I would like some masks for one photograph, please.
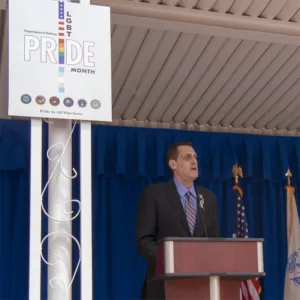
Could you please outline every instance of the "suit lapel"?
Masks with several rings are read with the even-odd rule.
[[[185,212],[182,205],[181,200],[179,195],[175,184],[173,180],[169,180],[171,181],[167,182],[166,187],[167,198],[169,199],[171,206],[174,210],[180,220],[182,224],[189,234],[191,236]]]

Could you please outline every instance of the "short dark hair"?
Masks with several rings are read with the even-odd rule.
[[[178,147],[181,146],[188,146],[193,147],[192,143],[190,142],[178,142],[173,144],[169,147],[166,155],[167,163],[168,164],[170,160],[177,160],[179,154],[178,151]]]

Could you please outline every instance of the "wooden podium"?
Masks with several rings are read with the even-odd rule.
[[[263,261],[263,239],[250,239],[198,238],[167,238],[159,243],[156,264],[156,274],[154,280],[164,280],[166,300],[177,300],[181,299],[194,300],[240,300],[240,281],[265,276]]]

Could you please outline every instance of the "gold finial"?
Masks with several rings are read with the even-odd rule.
[[[288,186],[292,185],[290,183],[290,178],[292,177],[292,173],[291,173],[289,168],[288,167],[287,173],[285,175],[288,179],[287,178],[288,182]]]
[[[238,185],[239,176],[240,177],[242,178],[243,177],[242,168],[240,167],[236,164],[233,167],[232,171],[233,175],[233,176],[235,179],[235,184]]]

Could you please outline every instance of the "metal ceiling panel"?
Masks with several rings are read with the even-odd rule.
[[[218,2],[214,5],[213,10],[217,12],[224,13],[225,13],[229,12],[231,8],[235,1],[236,0],[225,0],[221,1],[216,1]]]
[[[114,75],[116,67],[119,62],[120,59],[129,36],[132,29],[131,27],[124,26],[120,26],[116,25],[113,31],[112,37],[111,54],[112,60],[112,64],[111,68]]]
[[[164,90],[172,79],[175,75],[179,67],[181,62],[184,58],[195,38],[195,35],[189,34],[181,34],[175,44],[173,48],[168,57],[164,63],[163,67],[157,77],[144,101],[137,114],[137,119],[140,120],[149,119],[153,121],[157,121],[156,117],[151,113],[157,102]]]
[[[297,51],[297,54],[290,59],[279,69],[278,67],[279,65],[273,62],[266,70],[260,78],[259,83],[260,88],[255,91],[251,95],[250,101],[247,103],[247,107],[242,111],[240,111],[239,115],[234,122],[233,121],[234,126],[241,126],[245,123],[245,126],[253,126],[255,122],[253,119],[249,118],[252,114],[252,118],[256,118],[253,114],[256,110],[261,107],[264,102],[266,101],[267,97],[272,96],[274,92],[279,90],[279,93],[283,93],[286,91],[286,87],[292,84],[297,80],[298,76],[300,76],[299,69],[300,58],[299,55],[299,51]]]
[[[294,102],[297,101],[300,95],[300,79],[298,78],[288,90],[280,97],[281,88],[278,89],[277,94],[277,102],[275,96],[276,95],[272,95],[272,100],[268,99],[270,101],[265,101],[261,106],[257,114],[257,121],[255,125],[256,128],[262,128],[266,127],[268,123],[281,113]],[[278,96],[279,93],[279,98]]]
[[[242,62],[223,88],[219,92],[216,97],[212,100],[210,104],[207,108],[203,113],[206,118],[203,123],[209,123],[210,125],[217,126],[225,117],[239,100],[239,85],[251,70],[271,44],[259,42],[257,43],[246,57],[244,61]]]
[[[180,2],[178,6],[181,7],[189,9],[196,7],[196,5],[198,2],[198,0],[180,0]]]
[[[184,104],[182,108],[182,113],[178,114],[177,113],[177,117],[181,116],[185,122],[190,123],[194,123],[197,119],[202,108],[202,104],[201,99],[204,94],[216,78],[219,73],[225,65],[230,59],[242,41],[235,39],[228,39],[216,57],[211,63],[207,71],[204,75],[199,82],[197,86],[192,92],[187,100]]]
[[[278,130],[282,130],[287,129],[289,125],[293,123],[295,120],[299,118],[300,108],[300,98],[299,96],[294,99],[292,103],[291,103],[282,111],[270,122],[265,126],[267,129]]]
[[[300,121],[299,114],[297,118],[296,117],[294,121],[287,126],[287,130],[293,131],[294,130],[299,130],[300,125]]]
[[[292,96],[293,98],[298,94],[300,90],[299,86],[300,78],[300,65],[298,65],[286,78],[285,75],[274,77],[265,88],[265,93],[261,92],[258,96],[258,99],[255,99],[257,104],[251,109],[249,106],[249,114],[252,110],[252,113],[248,119],[244,122],[244,126],[248,127],[255,126],[255,128],[263,128],[262,124],[258,122],[263,115],[270,112],[270,109],[275,107],[281,103],[284,105],[288,103],[290,97]],[[271,88],[269,84],[273,86]],[[253,101],[251,104],[256,102]],[[259,99],[260,95],[262,97]],[[277,83],[280,82],[280,84]]]
[[[198,112],[199,117],[197,121],[198,124],[205,124],[209,121],[210,117],[205,110],[210,105],[215,111],[219,108],[219,103],[211,101],[220,93],[222,88],[226,85],[229,79],[234,75],[238,68],[242,63],[251,51],[255,45],[254,41],[243,40],[230,58],[205,93],[195,108]]]
[[[220,52],[224,44],[226,44],[226,38],[220,37],[214,37],[209,43],[200,57],[197,63],[182,86],[179,92],[174,99],[174,102],[171,104],[169,109],[173,110],[174,113],[172,117],[172,120],[179,123],[184,121],[193,105],[190,101],[195,101],[189,96],[193,93],[197,96],[195,91],[199,86],[200,81],[205,75],[213,62],[216,58]]]
[[[208,11],[212,10],[218,1],[219,0],[201,0],[200,2],[199,0],[195,8],[206,11]]]
[[[298,9],[298,10],[293,16],[291,19],[292,22],[300,23],[300,9]]]
[[[229,11],[230,13],[238,15],[242,15],[242,14],[246,13],[247,10],[251,4],[252,0],[242,0],[238,1],[235,1],[231,7]]]
[[[164,32],[155,30],[150,30],[147,33],[142,45],[136,58],[133,64],[129,74],[118,96],[118,101],[113,105],[114,114],[118,116],[122,114],[128,105],[128,104],[134,95],[138,90],[141,81],[147,69],[151,63],[153,56],[163,36]]]
[[[180,2],[180,0],[162,0],[161,3],[161,4],[166,5],[171,7],[176,6],[178,6]]]
[[[290,0],[273,0],[269,2],[269,3],[262,13],[261,12],[260,16],[268,19],[274,19],[282,10],[288,2]]]
[[[119,62],[116,66],[112,75],[112,83],[114,87],[112,93],[112,103],[114,104],[125,81],[134,62],[139,50],[142,45],[147,33],[147,29],[142,28],[138,28],[134,27],[136,28],[131,28],[129,36],[125,43],[119,44],[119,40],[116,40],[117,45],[115,46],[119,47],[123,46],[121,56],[120,54]]]
[[[200,58],[200,57],[211,39],[211,37],[198,35],[194,40],[187,54],[186,54],[177,71],[171,80],[163,93],[160,98],[159,101],[154,108],[151,114],[156,116],[155,120],[166,122],[171,122],[175,112],[170,109],[170,104],[174,103],[174,99],[177,94]],[[174,111],[177,112],[177,109]]]
[[[257,17],[261,16],[261,15],[270,2],[270,0],[253,0],[252,2],[247,9],[246,13],[244,14],[252,17]]]
[[[144,101],[148,94],[157,77],[162,69],[165,62],[179,37],[179,33],[175,32],[164,32],[163,37],[152,59],[151,63],[147,69],[132,98],[129,104],[125,109],[123,114],[116,117],[127,119],[136,119],[140,108],[143,105]]]
[[[284,45],[272,44],[266,52],[262,56],[257,63],[254,64],[253,67],[237,88],[231,98],[236,99],[236,103],[221,122],[222,126],[227,126],[231,125],[236,126],[240,125],[244,123],[245,119],[241,118],[241,113],[246,112],[249,104],[259,93],[285,63],[287,61],[291,61],[289,59],[292,51],[286,50]],[[299,51],[297,53],[299,56]]]
[[[276,19],[283,21],[286,21],[293,20],[293,17],[299,12],[300,8],[300,1],[298,0],[289,0],[280,12],[276,15]]]

